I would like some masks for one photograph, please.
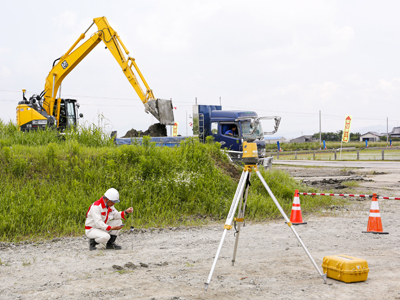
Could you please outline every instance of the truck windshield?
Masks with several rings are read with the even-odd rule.
[[[249,140],[260,139],[263,135],[263,131],[261,123],[256,124],[256,127],[254,131],[253,129],[250,121],[243,121],[245,122],[241,122],[242,131],[242,135],[245,140],[251,139]],[[251,134],[252,129],[253,131]]]

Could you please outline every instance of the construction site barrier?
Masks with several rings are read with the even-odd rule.
[[[363,233],[386,234],[389,232],[384,232],[383,229],[382,222],[379,209],[378,200],[379,199],[400,200],[400,198],[394,197],[378,197],[376,193],[370,195],[358,194],[360,195],[354,194],[345,194],[323,193],[314,193],[300,192],[299,194],[297,190],[295,192],[295,201],[296,199],[296,195],[300,195],[323,196],[328,196],[351,197],[355,197],[372,198],[372,200],[369,218],[368,220],[367,231],[363,231]],[[298,200],[299,204],[301,202]]]
[[[269,152],[272,156],[274,152],[278,160],[281,159],[293,160],[293,155],[295,160],[305,160],[309,159],[316,160],[331,160],[329,159],[342,161],[349,160],[360,160],[365,161],[369,160],[376,161],[382,160],[383,161],[399,161],[400,156],[398,151],[400,147],[388,147],[390,146],[384,148],[380,147],[366,148],[358,149],[360,148],[350,147],[334,149],[305,150],[287,150],[283,151],[282,148],[275,152],[276,151]],[[367,150],[375,153],[364,153],[363,150]],[[347,156],[342,158],[342,154]],[[319,157],[323,155],[323,158]],[[343,153],[339,155],[339,153]]]
[[[304,195],[321,196],[331,196],[350,197],[356,197],[371,198],[374,196],[372,195],[365,195],[359,194],[361,195],[353,194],[340,194],[322,193],[313,193],[299,192],[300,195]],[[389,197],[377,196],[377,199],[396,200],[400,200],[400,198],[398,197]]]

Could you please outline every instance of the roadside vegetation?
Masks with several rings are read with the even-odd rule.
[[[144,137],[142,145],[115,146],[111,138],[100,128],[93,126],[68,131],[62,136],[52,130],[25,133],[19,132],[13,123],[4,123],[0,121],[0,174],[1,200],[0,241],[17,241],[38,239],[69,235],[84,235],[85,215],[90,205],[101,197],[108,188],[113,187],[119,190],[122,201],[116,205],[117,209],[122,210],[130,206],[134,207],[134,212],[127,221],[126,231],[131,226],[138,228],[198,225],[217,220],[225,220],[228,212],[242,171],[240,167],[233,166],[220,148],[220,144],[209,141],[205,144],[201,144],[195,139],[188,139],[178,147],[157,147],[151,142],[149,137]],[[247,219],[260,221],[282,217],[255,174],[253,175],[246,213]],[[290,218],[294,191],[303,187],[285,172],[273,169],[268,171],[261,171],[266,181]],[[302,197],[302,213],[318,211],[333,204],[342,203],[342,199],[335,200],[328,197]]]

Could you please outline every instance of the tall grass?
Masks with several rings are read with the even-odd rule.
[[[85,215],[90,205],[101,197],[108,188],[113,187],[119,190],[122,201],[116,207],[120,210],[132,206],[134,211],[127,224],[137,227],[159,227],[196,224],[196,216],[217,220],[226,218],[237,186],[241,170],[231,166],[227,158],[220,150],[220,144],[209,142],[202,144],[196,139],[187,139],[178,147],[156,147],[149,137],[144,137],[142,145],[131,145],[115,146],[98,127],[79,131],[69,131],[63,139],[55,132],[51,131],[23,133],[17,132],[12,125],[0,123],[0,130],[0,182],[0,213],[2,217],[0,221],[0,241],[17,241],[25,239],[83,234],[84,230]],[[262,220],[279,217],[279,213],[256,176],[254,174],[248,202],[247,216],[256,220]],[[290,214],[294,190],[302,187],[286,173],[273,170],[262,174],[288,214]],[[320,197],[313,200],[304,202],[303,211],[310,211],[329,204]]]
[[[109,133],[105,132],[102,128],[92,124],[70,128],[66,129],[65,133],[61,133],[54,129],[46,128],[45,130],[41,130],[26,132],[18,131],[17,126],[11,121],[7,124],[0,120],[0,147],[16,145],[36,146],[45,145],[52,143],[76,142],[82,145],[94,147],[109,146],[113,146],[113,141]]]

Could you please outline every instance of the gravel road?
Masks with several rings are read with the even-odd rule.
[[[152,231],[136,230],[131,234],[124,232],[117,240],[124,248],[119,251],[105,250],[103,245],[96,251],[89,252],[86,237],[56,239],[45,243],[25,244],[0,244],[0,299],[177,299],[392,299],[400,299],[400,237],[399,228],[400,200],[380,200],[379,204],[384,229],[389,235],[376,235],[366,232],[371,199],[354,199],[347,207],[334,207],[316,215],[302,215],[307,224],[294,227],[320,269],[324,256],[345,254],[367,260],[370,269],[367,281],[348,284],[328,278],[326,285],[283,219],[262,223],[247,222],[241,233],[235,266],[231,265],[232,253],[235,239],[233,230],[228,232],[212,279],[207,291],[203,289],[223,232],[223,221],[207,226],[157,229]],[[396,172],[388,174],[374,174],[366,169],[308,168],[273,165],[277,168],[283,168],[300,180],[306,179],[312,182],[322,178],[342,179],[351,176],[360,176],[364,179],[351,191],[367,194],[376,192],[384,196],[400,196]]]

